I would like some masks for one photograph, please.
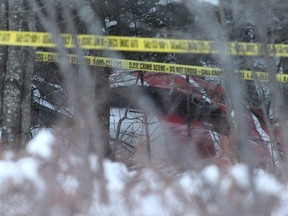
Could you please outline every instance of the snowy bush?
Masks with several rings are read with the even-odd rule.
[[[49,130],[42,130],[28,145],[26,151],[19,154],[7,153],[2,154],[0,164],[1,175],[0,206],[1,215],[96,215],[142,215],[146,216],[157,215],[276,215],[288,215],[288,195],[287,184],[274,176],[262,170],[249,170],[245,164],[237,164],[233,166],[224,168],[214,165],[209,165],[199,172],[193,171],[186,171],[173,176],[164,173],[151,167],[146,167],[140,170],[129,172],[124,164],[105,160],[101,163],[96,156],[76,146],[57,145],[57,140]]]

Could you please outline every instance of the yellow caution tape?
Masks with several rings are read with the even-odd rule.
[[[264,49],[265,47],[258,43],[240,43],[236,42],[224,43],[212,41],[194,40],[167,39],[163,38],[144,38],[134,37],[112,36],[82,35],[61,34],[59,37],[53,37],[51,34],[42,32],[28,32],[6,31],[0,31],[0,45],[15,46],[25,46],[44,47],[49,48],[56,47],[55,41],[61,42],[64,47],[69,48],[75,47],[75,41],[83,49],[90,49],[124,51],[150,52],[183,53],[206,54],[217,54],[222,53],[234,55],[257,56],[267,54],[280,57],[288,57],[288,44],[269,44],[266,48],[266,52]]]
[[[88,65],[95,66],[105,67],[109,67],[128,70],[136,70],[154,72],[160,72],[176,74],[181,74],[201,76],[210,76],[215,77],[220,75],[220,68],[210,68],[206,67],[194,66],[174,64],[163,63],[149,62],[130,60],[125,60],[109,58],[102,57],[88,56],[84,56],[85,61]],[[36,52],[36,61],[49,62],[59,62],[59,55],[55,53],[49,52]],[[73,64],[78,64],[78,60],[76,55],[68,55],[68,61]]]
[[[83,56],[86,64],[92,66],[108,67],[121,69],[128,70],[135,70],[151,72],[160,72],[165,73],[185,75],[198,76],[217,77],[221,75],[221,69],[219,68],[205,67],[195,66],[164,63],[149,62],[130,60],[115,59],[111,58],[90,56]],[[241,79],[248,80],[252,80],[257,79],[263,81],[269,81],[269,73],[263,72],[254,72],[246,70],[241,70],[237,72],[239,73]],[[44,52],[36,51],[36,61],[41,62],[54,62],[56,63],[60,61],[59,55],[57,53],[49,52]],[[288,74],[276,74],[276,80],[283,83],[288,83]],[[68,61],[72,64],[78,64],[78,59],[76,55],[67,55]]]

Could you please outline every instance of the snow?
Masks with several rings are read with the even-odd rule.
[[[29,153],[37,155],[46,159],[50,158],[52,153],[51,147],[54,142],[54,138],[51,132],[47,129],[43,129],[41,130],[40,130],[35,138],[30,141],[27,145],[27,150]]]
[[[111,20],[113,21],[106,21],[105,26],[106,24],[106,28],[110,28],[115,26],[119,23],[115,20]]]
[[[200,181],[196,181],[197,177],[192,175],[193,176],[189,175],[183,175],[182,178],[179,179],[179,183],[181,187],[186,189],[187,193],[192,194],[197,193],[198,191],[198,189],[196,185],[198,185],[202,182]]]
[[[237,164],[231,168],[230,173],[240,187],[247,188],[250,186],[250,181],[249,171],[247,166],[243,164]]]
[[[38,195],[40,195],[44,192],[45,188],[45,184],[43,180],[39,175],[38,173],[39,169],[39,165],[38,161],[30,157],[26,157],[18,160],[14,162],[13,161],[7,160],[0,161],[0,181],[1,189],[4,189],[3,185],[10,183],[11,184],[15,184],[16,186],[23,185],[26,181],[30,182],[36,187]]]
[[[99,160],[96,154],[87,153],[87,157],[80,154],[79,148],[76,152],[65,151],[59,155],[59,148],[57,151],[56,139],[49,130],[43,130],[27,145],[27,151],[19,155],[8,152],[2,155],[0,161],[0,213],[11,208],[11,202],[19,202],[28,214],[30,209],[36,212],[37,206],[44,215],[52,215],[51,212],[57,212],[61,215],[70,215],[72,209],[77,209],[79,215],[192,215],[223,215],[228,212],[227,204],[231,211],[253,209],[255,204],[252,198],[253,191],[257,191],[262,200],[256,201],[257,205],[263,201],[263,209],[269,203],[270,214],[275,216],[288,214],[288,188],[286,183],[281,182],[274,176],[262,170],[249,171],[248,167],[244,164],[236,164],[225,169],[215,165],[207,165],[203,170],[182,172],[174,176],[165,175],[157,170],[148,167],[141,170],[130,172],[124,164],[107,160],[103,160],[103,171],[105,179],[104,183],[99,180]],[[13,201],[4,199],[7,195],[11,196],[15,194]],[[106,201],[102,200],[103,191],[108,195]],[[10,211],[19,212],[20,210]]]
[[[79,182],[78,181],[75,177],[75,176],[68,175],[68,176],[61,173],[57,176],[57,180],[61,187],[66,193],[75,194],[79,186]]]
[[[198,0],[202,3],[206,3],[216,6],[220,5],[219,4],[219,0]]]
[[[219,170],[217,166],[215,165],[211,165],[207,167],[202,171],[202,173],[203,179],[209,183],[209,184],[216,185],[218,183],[220,176]]]
[[[271,195],[275,195],[276,196],[281,193],[281,192],[284,188],[273,176],[269,175],[268,175],[264,172],[260,170],[260,171],[257,172],[255,179],[256,184],[256,188],[259,192],[264,193]]]
[[[125,182],[124,181],[127,175],[128,175],[128,171],[124,164],[119,164],[113,163],[109,161],[105,161],[104,164],[105,176],[108,182],[108,184],[107,186],[109,191],[114,191],[114,192],[123,190],[125,186]]]

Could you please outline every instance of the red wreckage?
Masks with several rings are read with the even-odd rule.
[[[139,146],[144,146],[145,152],[150,152],[151,159],[156,159],[164,164],[171,160],[186,166],[192,166],[199,161],[220,163],[225,165],[236,161],[237,148],[235,148],[235,138],[232,134],[237,134],[237,131],[231,131],[228,117],[233,119],[233,113],[229,116],[229,112],[225,103],[225,92],[218,82],[205,80],[199,77],[187,77],[181,75],[135,71],[126,73],[116,73],[110,76],[111,81],[110,94],[110,142],[116,156],[120,160],[124,158],[132,168],[134,164],[134,156],[137,152]],[[263,113],[258,108],[246,108],[242,117],[246,119],[248,136],[244,144],[248,152],[253,158],[255,166],[269,170],[273,169],[280,160],[283,152],[278,131],[272,133],[273,137],[271,137]],[[57,89],[52,85],[42,89],[38,87],[34,94],[34,114],[48,122],[54,119],[73,118],[73,113],[66,111],[70,108],[65,108],[67,96],[63,92],[63,88]],[[271,140],[276,137],[276,143]],[[34,85],[40,86],[41,82]]]
[[[173,158],[178,161],[185,160],[191,160],[190,165],[199,159],[222,164],[228,164],[236,161],[233,133],[229,130],[228,113],[224,98],[224,89],[215,82],[207,81],[198,77],[187,77],[179,75],[171,74],[144,72],[133,72],[122,77],[111,89],[111,106],[110,129],[111,139],[117,143],[121,142],[125,144],[127,149],[132,150],[136,146],[140,136],[143,142],[149,138],[149,143],[152,157],[161,157],[162,152],[153,149],[159,149],[158,145],[162,146],[160,150],[166,149],[169,158]],[[281,148],[279,143],[273,145],[262,112],[256,108],[245,108],[245,117],[247,120],[247,130],[248,134],[246,148],[253,157],[255,167],[262,168],[269,170],[273,169],[278,162],[280,156]],[[149,128],[149,137],[145,136],[147,129],[138,119],[145,116],[141,110],[148,114]],[[278,138],[277,133],[272,134]]]

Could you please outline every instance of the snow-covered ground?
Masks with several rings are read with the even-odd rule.
[[[243,164],[237,164],[228,168],[220,168],[215,165],[211,165],[198,172],[194,171],[179,173],[173,176],[168,176],[148,166],[137,171],[129,172],[125,165],[107,160],[103,161],[101,170],[101,164],[98,160],[96,155],[76,145],[66,146],[57,145],[57,140],[49,130],[42,130],[27,146],[26,152],[15,155],[11,153],[2,153],[0,163],[0,215],[8,216],[17,215],[92,215],[116,215],[120,216],[131,215],[151,216],[166,215],[268,215],[278,216],[288,215],[288,184],[261,170],[249,171],[248,167]]]

